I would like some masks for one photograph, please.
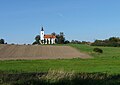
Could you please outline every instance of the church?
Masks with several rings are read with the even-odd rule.
[[[56,36],[51,34],[45,34],[43,27],[42,28],[40,34],[40,43],[43,44],[55,44],[56,38]]]

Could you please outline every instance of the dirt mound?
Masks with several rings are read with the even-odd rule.
[[[58,58],[62,59],[65,58],[63,59],[78,58],[90,58],[90,56],[86,54],[81,53],[77,50],[69,46],[54,46],[48,45],[44,46],[36,45],[37,46],[33,45],[0,45],[0,60],[4,60],[17,59],[58,59]]]

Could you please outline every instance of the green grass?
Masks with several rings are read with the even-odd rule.
[[[108,47],[94,46],[84,45],[80,44],[82,45],[74,44],[68,44],[71,46],[78,49],[79,51],[87,53],[94,57],[96,60],[96,58],[99,59],[97,58],[104,59],[120,59],[120,48],[118,47]],[[102,54],[98,54],[93,52],[93,49],[97,47],[97,48],[101,48],[103,51],[103,53]]]
[[[0,61],[0,71],[16,73],[17,72],[46,72],[50,69],[55,70],[63,70],[67,72],[69,72],[73,71],[78,73],[79,72],[87,72],[89,73],[98,72],[112,74],[120,74],[120,48],[110,47],[98,47],[102,49],[103,49],[103,54],[99,54],[95,53],[92,51],[95,47],[87,45],[70,44],[69,45],[78,49],[79,51],[84,52],[89,54],[94,57],[90,59],[60,59],[48,60],[50,59],[46,60],[10,60]]]
[[[31,60],[33,61],[29,60],[15,61],[0,61],[0,69],[1,71],[14,72],[47,72],[49,69],[58,70],[72,71],[79,72],[90,72],[88,73],[97,72],[108,73],[112,74],[116,73],[117,75],[120,71],[120,64],[119,60],[111,59],[108,60],[104,59],[106,60],[94,59],[89,59],[85,60],[79,59],[73,59],[69,60]]]

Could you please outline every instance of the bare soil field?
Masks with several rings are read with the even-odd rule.
[[[0,45],[0,60],[9,60],[24,59],[64,59],[79,58],[90,58],[90,56],[86,54],[82,53],[75,49],[69,46],[58,46],[44,45],[46,46],[42,45],[44,46],[38,45]]]

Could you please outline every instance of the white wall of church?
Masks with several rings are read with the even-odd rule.
[[[40,31],[42,32],[39,34],[41,34],[40,39],[43,40],[44,40],[44,31]]]
[[[55,44],[55,39],[54,37],[51,41],[51,44]]]
[[[45,40],[45,44],[55,44],[55,38],[49,39],[51,38],[46,38]]]
[[[47,44],[47,39],[45,39],[45,44]]]

